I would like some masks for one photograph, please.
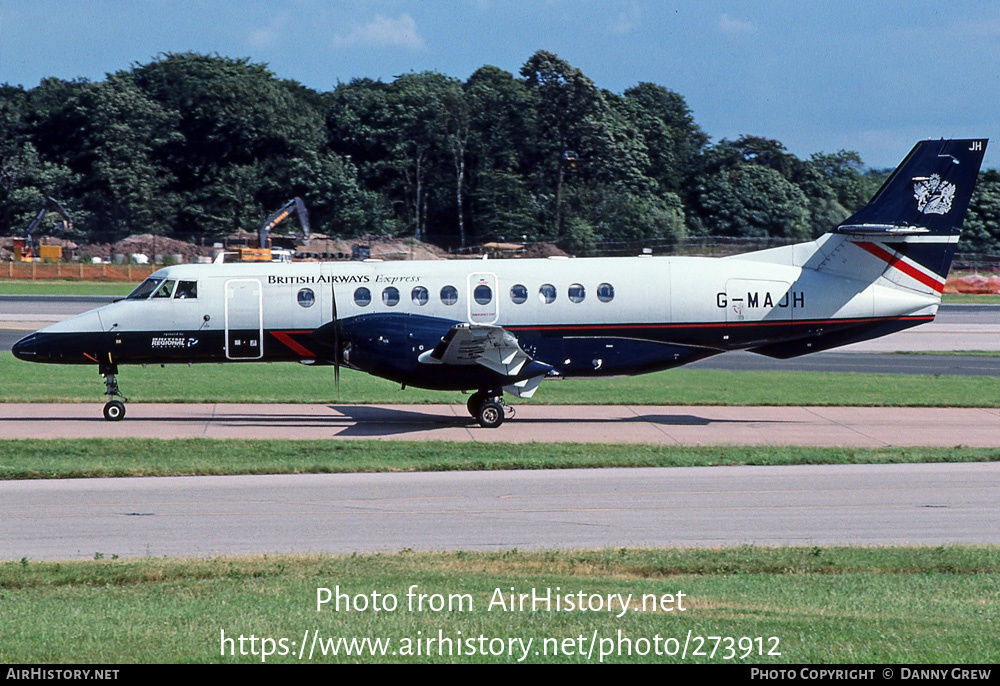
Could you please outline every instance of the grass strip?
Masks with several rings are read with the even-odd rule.
[[[509,645],[509,639],[533,640],[525,662],[597,663],[602,648],[611,650],[605,662],[901,663],[992,664],[1000,650],[1000,634],[990,629],[1000,624],[1000,547],[851,548],[827,547],[766,548],[746,546],[711,550],[698,549],[412,553],[336,556],[260,556],[212,559],[100,559],[72,562],[19,561],[0,564],[0,661],[7,663],[81,662],[124,663],[188,662],[261,663],[261,638],[270,638],[277,654],[284,638],[286,655],[272,654],[266,662],[296,662],[305,631],[317,632],[328,654],[313,653],[313,662],[516,662],[522,651],[497,655],[470,654],[472,647]],[[511,610],[510,591],[592,597],[631,593],[626,612],[615,601],[611,610],[557,610],[540,605]],[[694,636],[763,637],[763,657],[754,648],[745,660],[728,659],[725,642],[709,657],[713,642],[702,645],[704,655],[679,655],[689,631]],[[326,638],[389,638],[385,656],[333,654]],[[317,588],[345,593],[355,608],[335,610],[332,601],[317,612]],[[656,636],[662,650],[675,638],[678,655],[649,654]],[[673,595],[672,611],[654,610],[648,599]],[[240,637],[256,636],[257,655],[240,653]],[[396,609],[373,611],[373,593],[378,593],[384,608],[393,596]],[[600,643],[588,660],[586,644],[596,635]],[[779,655],[769,655],[773,635]],[[406,592],[413,587],[413,609]],[[466,654],[454,655],[458,643]],[[415,603],[424,594],[422,610]]]
[[[0,280],[0,295],[128,295],[139,283],[116,281],[88,281],[70,280],[38,281],[11,279]]]
[[[513,402],[542,404],[848,406],[1000,407],[1000,377],[798,372],[742,371],[678,369],[626,378],[553,380],[544,382],[533,399]],[[132,402],[333,403],[392,404],[464,403],[467,397],[457,392],[440,392],[409,388],[402,392],[398,384],[352,370],[344,370],[338,392],[332,367],[313,368],[293,363],[267,364],[220,364],[157,366],[123,366],[117,380]],[[33,364],[17,360],[9,353],[0,353],[0,402],[101,402],[104,386],[95,366]]]
[[[522,443],[515,448],[474,443],[381,441],[157,439],[26,439],[0,441],[0,479],[83,478],[109,477],[427,471],[750,465],[864,464],[1000,461],[1000,448],[852,448],[635,445],[570,443]]]
[[[944,294],[941,301],[946,304],[1000,304],[1000,294]]]

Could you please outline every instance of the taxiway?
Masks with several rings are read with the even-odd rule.
[[[517,405],[515,418],[494,429],[481,429],[460,405],[207,404],[129,404],[125,421],[105,422],[99,404],[0,404],[0,436],[23,438],[74,438],[353,439],[469,441],[492,444],[543,442],[643,443],[669,445],[783,445],[877,447],[881,446],[1000,447],[1000,408],[791,407],[705,406],[575,406]]]
[[[0,482],[0,512],[5,528],[0,540],[0,559],[63,559],[123,556],[212,556],[251,553],[337,553],[411,550],[640,547],[754,545],[934,545],[950,543],[1000,544],[1000,463],[852,465],[510,471],[56,480]]]

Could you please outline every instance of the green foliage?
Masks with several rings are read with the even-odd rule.
[[[75,191],[88,215],[86,222],[79,227],[85,231],[109,231],[115,240],[133,233],[168,234],[174,226],[177,200],[169,190],[173,176],[157,159],[157,151],[178,138],[174,130],[178,118],[145,95],[128,75],[120,74],[109,77],[106,81],[85,86],[77,91],[53,119],[64,135],[68,166],[80,176]]]
[[[709,177],[698,187],[698,202],[703,214],[704,224],[711,234],[742,237],[757,237],[780,236],[795,239],[807,238],[810,234],[808,200],[803,192],[779,173],[771,168],[754,164],[741,164],[723,169]]]
[[[405,73],[388,82],[357,79],[322,93],[276,76],[266,65],[215,55],[168,53],[95,82],[46,79],[33,89],[0,84],[0,234],[18,234],[50,195],[72,212],[79,241],[110,241],[134,232],[214,239],[239,229],[255,230],[264,216],[293,196],[305,198],[314,230],[332,235],[413,234],[450,246],[498,239],[555,240],[572,251],[599,252],[611,243],[676,242],[687,233],[804,239],[824,232],[866,203],[885,176],[864,168],[858,153],[843,150],[800,160],[777,141],[751,136],[711,144],[682,96],[656,83],[639,83],[619,95],[601,89],[579,69],[553,53],[540,50],[529,57],[517,76],[487,64],[464,81],[435,72]],[[1000,251],[1000,177],[987,171],[973,199],[960,251]]]
[[[962,235],[958,247],[959,252],[987,253],[995,255],[1000,254],[1000,171],[992,169],[981,173],[970,202],[969,211],[964,223]]]
[[[686,191],[686,182],[694,172],[703,149],[708,142],[708,138],[695,123],[693,116],[682,96],[656,84],[642,83],[625,91],[625,104],[630,116],[639,130],[646,145],[649,162],[646,174],[660,185],[662,190],[684,195]]]
[[[661,194],[632,190],[620,186],[596,182],[570,190],[568,204],[570,213],[564,233],[568,250],[582,255],[593,249],[596,242],[636,242],[656,240],[663,244],[675,244],[684,238],[686,231],[682,204],[675,194],[667,192]],[[580,240],[583,235],[588,235],[590,240]]]

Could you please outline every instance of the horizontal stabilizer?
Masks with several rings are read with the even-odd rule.
[[[930,233],[929,229],[916,226],[904,226],[884,224],[842,224],[835,229],[837,233],[875,237],[905,236],[914,235],[925,235]]]

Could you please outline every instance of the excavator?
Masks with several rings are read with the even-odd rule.
[[[27,227],[25,239],[15,238],[13,242],[13,251],[15,261],[31,262],[38,256],[47,261],[59,261],[61,257],[61,248],[57,246],[36,246],[32,235],[48,212],[55,212],[63,217],[63,232],[73,229],[72,218],[59,202],[48,196],[42,207]]]
[[[273,258],[269,236],[272,229],[293,214],[297,215],[302,229],[304,240],[308,240],[310,229],[308,214],[305,204],[299,197],[294,197],[267,218],[258,230],[259,247],[255,248],[247,247],[239,249],[241,262],[270,262]]]

